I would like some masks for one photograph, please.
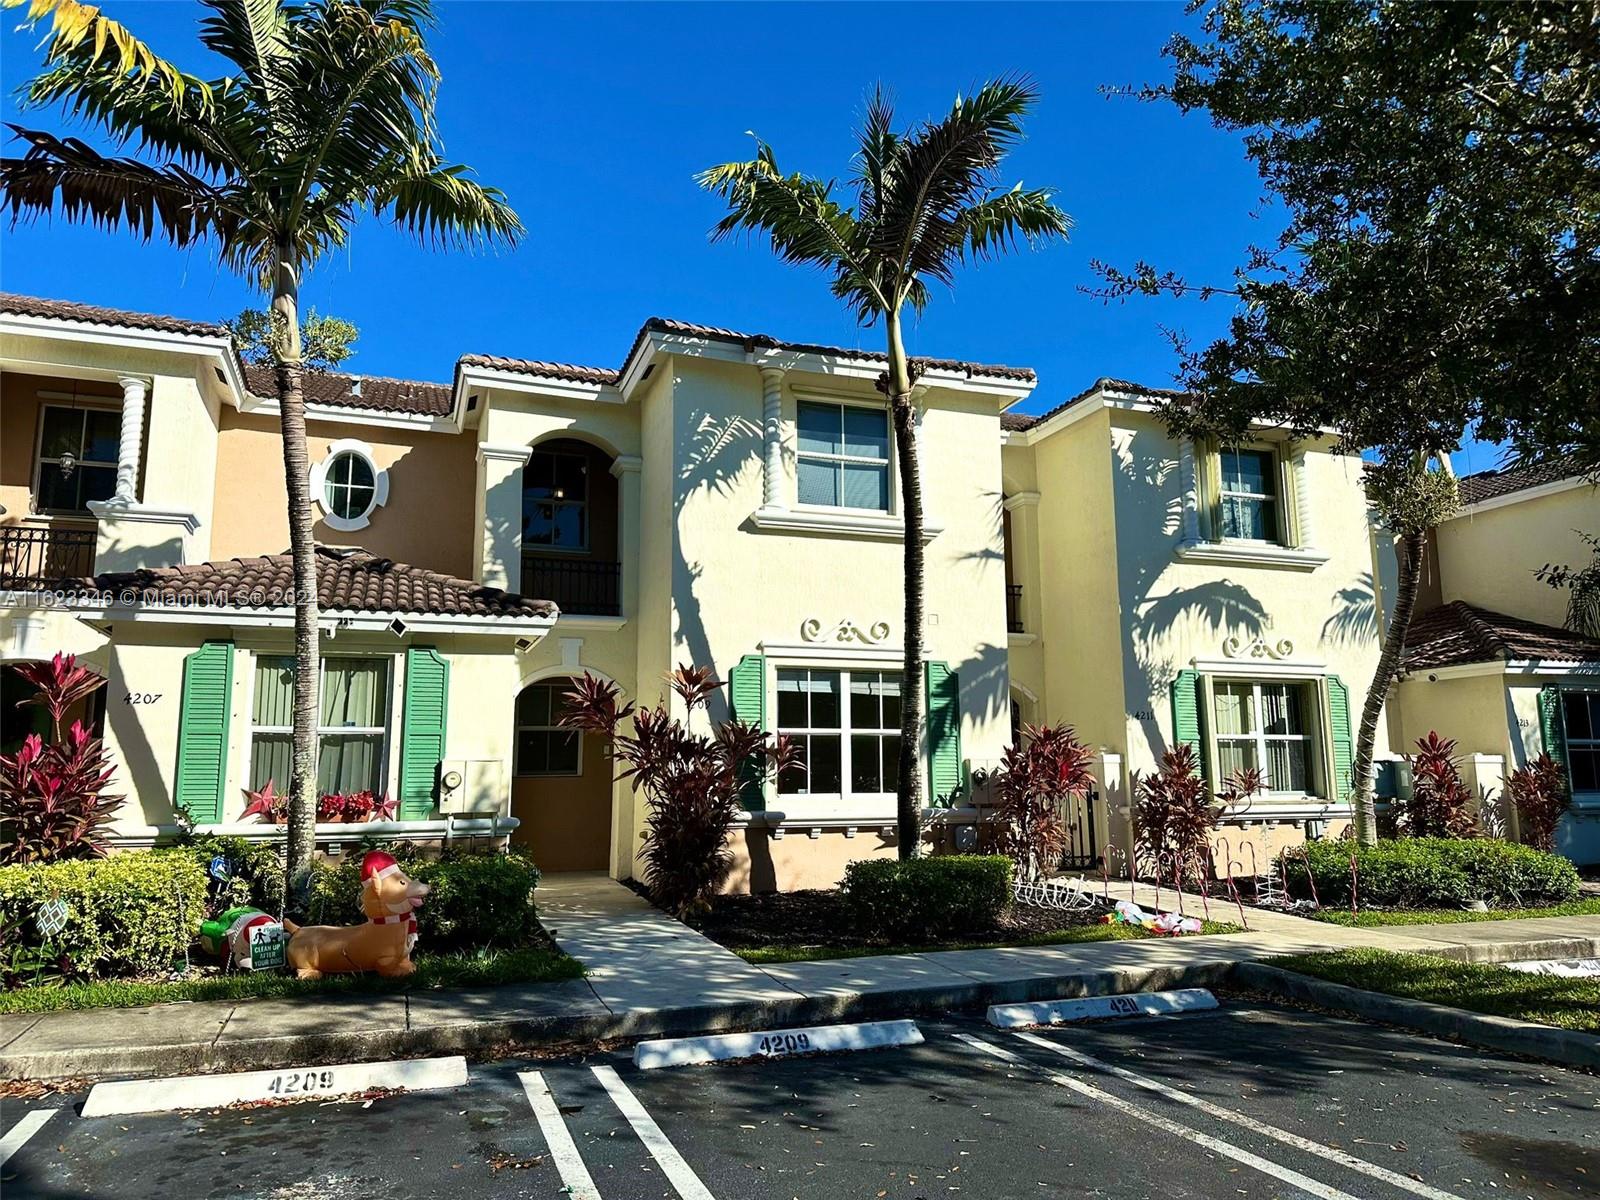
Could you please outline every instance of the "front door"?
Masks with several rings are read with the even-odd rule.
[[[603,738],[560,728],[562,696],[571,684],[566,678],[531,683],[518,697],[512,813],[521,823],[510,839],[545,872],[608,869],[610,856],[612,795],[611,766]]]

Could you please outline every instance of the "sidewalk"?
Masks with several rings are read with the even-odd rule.
[[[395,996],[173,1004],[143,1008],[0,1017],[0,1079],[246,1069],[439,1053],[509,1053],[520,1047],[620,1037],[673,1035],[936,1013],[997,1003],[1219,983],[1235,965],[1293,953],[1364,946],[1442,954],[1479,961],[1600,955],[1600,916],[1358,930],[1248,909],[1252,931],[1232,935],[898,955],[755,967],[655,910],[628,889],[599,875],[548,878],[539,888],[541,920],[563,948],[586,964],[587,979],[456,992],[438,991]],[[1213,902],[1214,918],[1238,917]],[[1187,911],[1202,911],[1198,898],[1185,898]],[[1139,887],[1140,902],[1153,902],[1149,886]]]

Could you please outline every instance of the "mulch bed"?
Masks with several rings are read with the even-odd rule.
[[[839,893],[831,890],[805,890],[796,892],[716,896],[709,912],[691,916],[686,923],[716,942],[733,950],[761,948],[827,946],[846,948],[870,948],[895,944],[888,938],[852,928]],[[956,945],[978,942],[1001,942],[1073,928],[1097,925],[1108,908],[1102,907],[1069,912],[1013,904],[991,928],[965,931],[958,938],[918,938],[920,943],[935,947],[943,942]]]

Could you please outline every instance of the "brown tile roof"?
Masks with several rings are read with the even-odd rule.
[[[457,361],[460,366],[473,366],[575,382],[602,385],[616,385],[621,373],[615,369],[556,363],[540,360],[519,359],[496,355],[466,354]]]
[[[1573,458],[1559,458],[1525,467],[1486,471],[1462,477],[1458,480],[1460,503],[1467,505],[1578,476],[1583,472]]]
[[[1540,660],[1559,663],[1600,663],[1600,643],[1564,629],[1540,624],[1473,606],[1463,601],[1454,601],[1415,616],[1408,632],[1404,663],[1406,671],[1417,672],[1452,666],[1501,661]]]
[[[194,321],[170,316],[141,313],[102,307],[69,301],[0,293],[0,312],[36,317],[200,336],[227,336],[228,332],[220,323]]]
[[[303,375],[303,389],[307,402],[321,405],[345,407],[378,412],[410,413],[434,416],[448,416],[453,410],[453,388],[449,385],[339,372],[305,371]],[[275,368],[251,365],[244,368],[247,385],[253,394],[275,401],[277,394]],[[359,394],[354,390],[359,381]]]
[[[555,603],[521,596],[371,554],[365,550],[317,546],[318,603],[326,611],[525,619],[557,615]],[[121,607],[134,604],[182,606],[192,608],[289,608],[293,592],[291,557],[281,554],[101,575],[68,588],[68,594],[109,593],[109,601]]]
[[[1173,399],[1182,398],[1186,394],[1179,390],[1154,387],[1130,381],[1107,377],[1100,377],[1089,387],[1041,414],[1006,413],[1002,415],[1002,428],[1011,431],[1022,431],[1043,423],[1076,404],[1103,391],[1110,391],[1157,399],[1162,398]]]

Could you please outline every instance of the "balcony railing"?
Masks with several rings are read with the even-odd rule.
[[[554,601],[565,615],[621,616],[621,563],[577,558],[523,555],[521,593],[525,596]]]
[[[0,588],[57,584],[69,579],[92,576],[96,551],[96,531],[92,529],[67,529],[44,526],[0,525]]]
[[[1007,617],[1008,631],[1012,633],[1020,633],[1025,632],[1022,613],[1022,584],[1007,584]]]

